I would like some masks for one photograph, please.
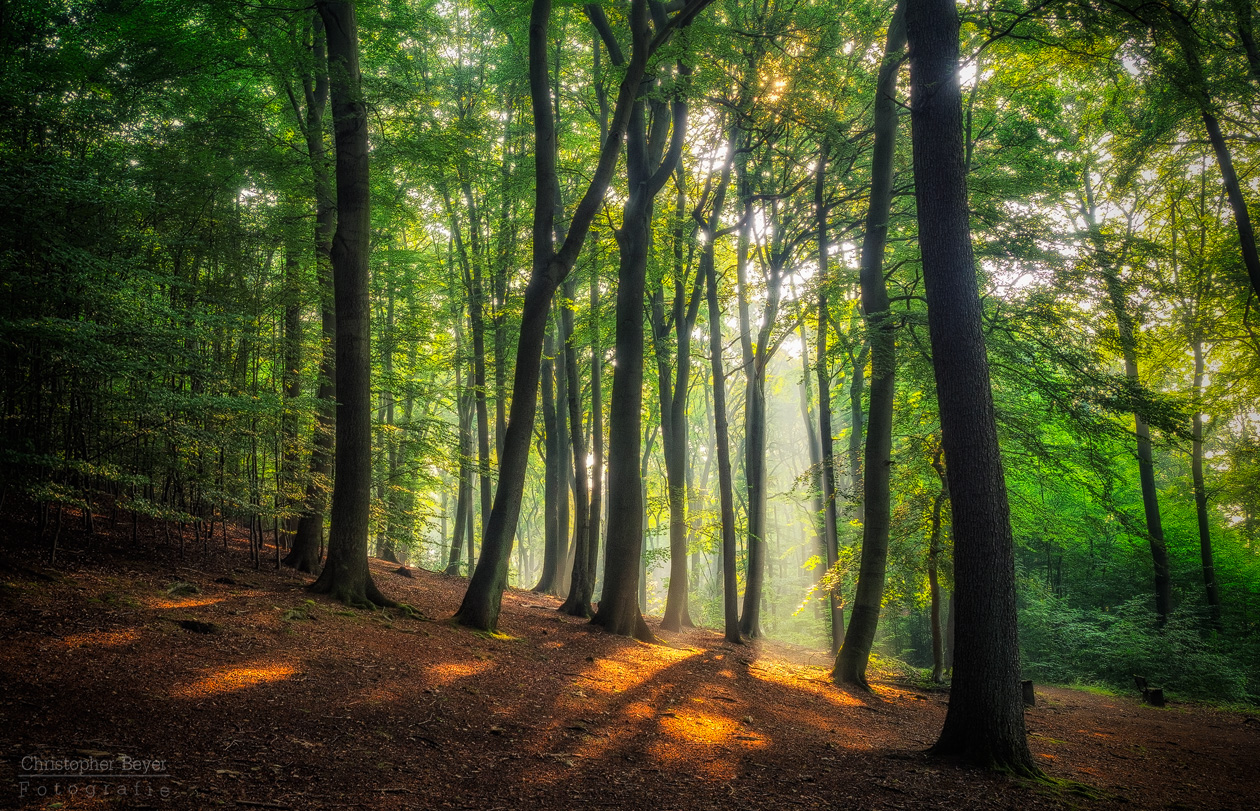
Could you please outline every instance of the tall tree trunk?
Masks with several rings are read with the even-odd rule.
[[[551,11],[551,0],[535,0],[532,7],[529,34],[529,75],[535,126],[535,194],[532,272],[524,297],[510,411],[499,467],[500,475],[490,518],[483,531],[483,542],[477,565],[455,619],[462,625],[483,630],[495,629],[506,582],[513,537],[518,522],[536,409],[542,347],[548,308],[555,291],[572,268],[594,216],[599,210],[613,173],[651,51],[668,41],[670,31],[661,31],[651,44],[638,38],[620,86],[615,111],[594,174],[574,212],[563,246],[557,251],[554,247],[552,228],[556,188],[555,129],[550,100],[551,89],[548,74],[548,30]],[[693,0],[670,21],[690,20],[709,0]],[[633,0],[634,7],[646,6],[646,0]]]
[[[662,630],[675,631],[692,626],[688,608],[687,522],[688,500],[687,474],[689,462],[688,399],[691,369],[691,342],[704,283],[703,275],[695,274],[690,295],[686,295],[684,254],[686,205],[685,174],[678,172],[673,241],[674,254],[672,314],[668,324],[663,316],[662,292],[657,290],[652,313],[658,364],[658,388],[661,400],[662,439],[665,461],[669,509],[670,576],[665,609],[661,625]],[[672,343],[674,351],[674,368],[671,376],[667,347]]]
[[[942,451],[938,448],[931,464],[940,481],[940,490],[933,500],[928,556],[928,570],[930,597],[930,623],[933,659],[932,681],[937,684],[944,683],[945,657],[944,631],[941,614],[941,591],[939,583],[940,558],[943,553],[942,534],[942,522],[943,508],[949,497],[948,481],[942,460]]]
[[[883,260],[891,206],[893,163],[897,133],[896,79],[905,43],[904,9],[900,3],[889,26],[885,53],[877,82],[874,118],[875,140],[872,161],[872,186],[861,259],[861,292],[872,365],[863,483],[864,521],[858,580],[844,642],[836,658],[833,679],[838,683],[866,685],[865,674],[878,624],[884,590],[891,515],[890,482],[893,402],[895,397],[896,333],[883,272]]]
[[[470,534],[474,531],[469,520],[472,491],[472,436],[471,425],[474,406],[472,390],[463,386],[462,373],[465,362],[463,352],[462,306],[455,314],[456,320],[455,332],[456,344],[454,369],[458,431],[459,466],[454,529],[445,569],[445,574],[454,575],[459,574],[465,534]],[[471,570],[472,561],[470,556],[469,565]]]
[[[591,580],[588,564],[592,552],[589,536],[589,528],[591,521],[588,482],[587,454],[581,397],[581,390],[576,348],[573,342],[574,330],[574,315],[572,303],[576,296],[576,279],[572,275],[565,283],[565,304],[561,312],[562,332],[566,344],[565,369],[567,385],[567,398],[574,476],[574,539],[573,562],[570,574],[568,593],[560,610],[572,616],[589,617],[591,613]]]
[[[1192,343],[1194,358],[1194,410],[1192,420],[1192,475],[1200,544],[1201,560],[1207,603],[1213,628],[1219,632],[1221,628],[1221,602],[1216,579],[1203,466],[1203,416],[1200,405],[1205,371],[1204,353],[1202,337],[1196,329]]]
[[[367,567],[367,541],[371,493],[371,449],[370,336],[368,286],[370,223],[368,143],[366,108],[361,92],[355,12],[353,2],[321,0],[317,6],[326,28],[336,149],[337,225],[331,252],[336,310],[336,367],[338,371],[335,462],[336,476],[333,489],[328,554],[324,570],[310,589],[358,606],[393,604],[378,591]]]
[[[543,563],[539,581],[531,590],[541,593],[554,594],[559,542],[558,504],[561,488],[559,470],[560,458],[557,425],[557,413],[554,390],[554,359],[555,353],[554,324],[550,324],[545,335],[541,373],[543,422],[544,426],[544,548]]]
[[[321,358],[316,396],[318,401],[308,482],[304,503],[290,551],[281,563],[302,572],[315,573],[319,568],[324,532],[324,518],[333,471],[336,385],[335,364],[336,322],[332,280],[331,249],[337,218],[337,209],[325,156],[324,115],[328,94],[328,71],[323,18],[315,12],[310,29],[313,74],[304,79],[305,105],[305,137],[314,180],[313,188],[316,204],[314,239],[317,284],[321,319]]]
[[[1155,610],[1157,623],[1162,627],[1166,621],[1172,602],[1169,560],[1163,529],[1155,477],[1149,427],[1143,416],[1135,411],[1134,415],[1137,458],[1145,518],[1154,571]],[[1098,223],[1088,176],[1086,172],[1086,211],[1090,227],[1090,236],[1095,245],[1113,314],[1115,318],[1125,365],[1125,375],[1134,385],[1138,385],[1139,373],[1137,362],[1137,327],[1130,312],[1126,292],[1114,259],[1108,252]]]
[[[976,764],[1028,775],[1037,774],[1027,744],[1020,682],[1013,542],[982,327],[982,313],[970,238],[958,68],[959,23],[954,0],[907,0],[906,21],[910,48],[912,137],[917,211],[930,334],[944,452],[953,511],[957,616],[954,675],[946,720],[933,754],[963,757]]]
[[[833,569],[838,561],[838,520],[836,499],[835,466],[831,398],[831,377],[828,365],[828,336],[830,317],[828,294],[829,275],[828,211],[825,200],[827,153],[824,144],[816,172],[815,195],[815,208],[818,254],[818,268],[820,283],[818,292],[816,332],[817,348],[816,369],[819,397],[819,445],[821,454],[818,486],[823,506],[821,541],[827,570]],[[845,630],[842,609],[837,595],[832,591],[827,596],[831,630],[830,653],[834,656],[840,649],[844,640]]]
[[[611,632],[649,641],[655,638],[642,617],[636,597],[637,576],[643,548],[644,509],[640,469],[644,343],[643,312],[647,258],[651,244],[650,228],[654,198],[674,171],[682,152],[687,112],[686,101],[678,97],[672,103],[672,116],[665,114],[664,102],[654,102],[654,115],[649,127],[642,98],[633,103],[626,143],[629,193],[618,238],[620,257],[616,323],[615,364],[610,411],[608,530],[606,545],[603,593],[593,622]],[[651,41],[647,3],[636,0],[631,7],[630,21],[635,54],[648,48]],[[667,132],[670,145],[665,149]]]

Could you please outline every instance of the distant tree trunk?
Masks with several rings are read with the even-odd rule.
[[[689,448],[688,407],[691,367],[691,342],[705,280],[699,273],[693,278],[690,296],[686,294],[683,252],[685,239],[686,195],[685,175],[679,171],[677,178],[674,242],[674,286],[671,317],[667,323],[663,316],[662,291],[657,291],[652,309],[658,365],[658,388],[661,400],[662,439],[665,461],[669,508],[670,577],[665,609],[661,625],[662,630],[676,631],[693,625],[688,610],[687,528]],[[674,366],[671,380],[668,346],[673,343]]]
[[[941,614],[941,592],[939,581],[940,558],[943,552],[942,535],[942,515],[944,505],[949,495],[947,478],[942,460],[942,452],[939,447],[931,464],[940,479],[941,488],[933,501],[928,556],[928,570],[930,597],[930,620],[933,660],[932,682],[939,684],[944,682],[945,659],[944,650],[944,632]]]
[[[1148,424],[1141,414],[1134,411],[1137,458],[1145,518],[1154,569],[1155,604],[1157,624],[1163,626],[1171,609],[1172,596],[1168,553],[1164,536],[1154,472],[1152,449]],[[1130,313],[1125,289],[1117,268],[1106,250],[1097,219],[1087,173],[1086,178],[1087,215],[1089,220],[1091,237],[1098,253],[1109,299],[1116,322],[1124,359],[1126,376],[1134,385],[1138,384],[1139,376],[1137,361],[1137,328]]]
[[[469,519],[472,496],[472,468],[470,461],[472,454],[472,442],[471,423],[474,406],[472,392],[461,384],[461,373],[464,363],[462,351],[462,330],[457,323],[456,330],[455,387],[457,395],[458,442],[459,452],[459,480],[457,490],[455,524],[445,572],[451,575],[459,574],[465,533],[471,534],[473,530]],[[472,562],[471,557],[468,563],[471,569]],[[462,321],[462,312],[458,317]]]
[[[301,447],[298,437],[297,400],[301,395],[301,384],[303,331],[298,251],[295,239],[290,238],[286,240],[285,275],[285,294],[283,360],[283,392],[285,404],[282,419],[282,443],[281,502],[288,513],[283,525],[290,549],[302,509],[301,499],[297,497],[296,489],[298,485]],[[90,536],[92,513],[90,509],[84,512]],[[199,533],[198,525],[194,523],[194,530]]]
[[[306,103],[304,132],[313,173],[316,207],[314,237],[316,270],[321,318],[321,354],[314,439],[304,503],[290,551],[281,563],[302,572],[315,573],[319,568],[324,532],[324,517],[333,470],[336,386],[335,363],[336,323],[332,284],[331,247],[338,214],[325,155],[323,122],[328,93],[328,73],[323,18],[317,13],[312,15],[311,44],[313,73],[303,81]]]
[[[721,544],[720,550],[723,590],[724,635],[727,642],[739,644],[742,640],[739,625],[735,519],[733,486],[726,398],[725,375],[723,363],[722,317],[718,297],[715,252],[719,224],[730,179],[737,129],[732,127],[727,152],[728,157],[715,190],[709,216],[702,224],[705,237],[697,273],[705,278],[711,371],[713,382],[713,408],[714,442],[717,458]]]
[[[954,0],[907,0],[906,21],[910,47],[913,155],[917,211],[934,370],[952,510],[955,543],[956,657],[949,705],[942,733],[931,751],[936,755],[959,756],[979,765],[1027,775],[1038,774],[1027,746],[1021,688],[1016,610],[1013,542],[982,327],[982,313],[970,238],[958,68],[959,23]]]
[[[387,463],[387,476],[379,483],[379,497],[382,503],[384,518],[382,532],[377,544],[377,557],[388,562],[398,564],[397,548],[393,535],[393,508],[392,485],[398,473],[398,448],[392,431],[384,431],[385,452]],[[390,287],[387,293],[386,320],[381,349],[382,367],[386,380],[392,380],[393,372],[395,305],[394,290]],[[387,427],[395,426],[395,399],[393,391],[385,389],[382,393],[383,404],[381,422]]]
[[[865,503],[862,462],[862,451],[864,446],[865,422],[863,399],[865,388],[865,370],[871,352],[865,335],[856,357],[852,357],[852,376],[849,387],[850,419],[850,434],[848,444],[848,460],[853,502],[853,519],[861,527],[865,522]]]
[[[872,186],[861,259],[861,292],[872,364],[870,402],[866,436],[863,484],[864,521],[859,571],[855,596],[843,644],[836,658],[833,676],[835,683],[866,685],[865,674],[878,623],[883,598],[891,517],[890,482],[893,402],[895,397],[896,333],[883,272],[883,261],[891,204],[894,156],[897,132],[896,77],[900,67],[905,40],[904,11],[900,2],[888,30],[886,49],[877,84],[874,116],[875,141],[872,162]]]
[[[542,568],[539,580],[532,590],[539,593],[554,594],[559,541],[558,503],[560,496],[559,456],[557,422],[557,413],[554,390],[554,366],[555,344],[552,324],[545,334],[541,374],[543,423],[544,427],[543,459],[544,463],[544,551]]]
[[[1196,329],[1192,343],[1194,358],[1194,374],[1193,387],[1195,402],[1192,420],[1192,475],[1199,535],[1202,567],[1207,603],[1213,628],[1219,632],[1221,628],[1221,602],[1216,579],[1203,466],[1203,417],[1199,405],[1205,373],[1205,365],[1202,338]]]
[[[356,606],[392,605],[375,586],[367,566],[367,541],[371,493],[371,442],[370,345],[368,279],[370,223],[367,113],[360,86],[357,33],[354,4],[343,0],[320,0],[317,6],[326,28],[336,149],[336,175],[338,221],[331,252],[336,308],[336,367],[338,371],[336,433],[336,477],[333,490],[328,556],[324,570],[310,589]]]
[[[576,347],[573,342],[574,330],[574,313],[571,304],[576,298],[576,280],[571,275],[565,284],[565,304],[561,312],[562,332],[566,344],[565,363],[574,481],[574,540],[573,561],[567,597],[560,610],[574,616],[589,617],[591,613],[591,593],[593,584],[588,565],[592,552],[589,534],[591,520],[586,447],[580,384]]]

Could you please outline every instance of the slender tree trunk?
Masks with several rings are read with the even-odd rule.
[[[543,563],[539,581],[532,590],[539,593],[554,594],[559,542],[558,504],[560,497],[559,455],[556,407],[554,389],[554,367],[555,345],[552,324],[545,335],[541,373],[543,422],[544,426],[544,548]]]
[[[510,412],[499,465],[499,483],[489,521],[483,530],[483,542],[478,562],[455,620],[462,625],[483,630],[495,629],[506,584],[513,536],[518,522],[537,403],[542,343],[546,328],[548,307],[557,287],[571,270],[613,174],[651,49],[638,38],[619,90],[614,115],[593,176],[573,215],[563,246],[555,251],[552,230],[556,186],[555,145],[556,133],[551,109],[547,54],[551,0],[533,0],[529,30],[529,74],[535,126],[535,204],[533,230],[533,260],[530,280],[525,290]],[[704,4],[677,12],[694,16]],[[633,0],[634,7],[646,6],[646,0]]]
[[[314,238],[317,283],[321,318],[321,353],[314,438],[306,495],[290,551],[281,563],[302,572],[313,573],[318,572],[323,544],[324,518],[333,471],[336,385],[335,364],[336,322],[332,280],[331,247],[337,219],[337,209],[325,156],[323,122],[328,93],[328,73],[323,18],[317,13],[312,16],[311,43],[314,76],[304,82],[306,102],[305,133],[309,158],[313,171],[316,208]]]
[[[1260,298],[1260,255],[1258,251],[1254,229],[1238,177],[1233,165],[1231,153],[1225,141],[1216,117],[1211,113],[1205,110],[1202,117],[1222,175],[1223,182],[1239,235],[1241,252],[1251,285],[1252,293]]]
[[[571,275],[565,284],[565,305],[561,312],[562,332],[566,344],[565,369],[567,385],[567,398],[574,477],[574,549],[567,597],[560,610],[574,616],[589,617],[591,613],[590,599],[591,593],[588,564],[591,553],[589,538],[589,526],[591,521],[588,483],[587,452],[576,347],[573,342],[574,330],[574,314],[572,304],[576,296],[576,281]]]
[[[1205,373],[1204,350],[1201,336],[1196,330],[1192,344],[1194,355],[1194,376],[1193,385],[1195,404],[1192,420],[1192,475],[1200,544],[1201,560],[1207,603],[1213,628],[1219,632],[1221,628],[1221,602],[1216,579],[1203,466],[1203,416],[1199,406]]]
[[[1172,600],[1169,559],[1162,526],[1158,493],[1155,480],[1152,449],[1148,424],[1141,414],[1134,412],[1137,457],[1145,518],[1154,569],[1155,606],[1157,622],[1162,628],[1170,612]],[[1137,337],[1135,324],[1129,311],[1126,294],[1116,268],[1111,266],[1103,251],[1103,271],[1110,301],[1117,323],[1124,360],[1126,377],[1136,385],[1139,379],[1136,350]],[[1102,246],[1101,235],[1095,222],[1090,225],[1097,246]]]
[[[942,534],[942,517],[944,504],[948,499],[948,482],[939,448],[932,462],[932,466],[940,480],[941,489],[933,500],[928,556],[928,570],[930,597],[930,620],[933,660],[932,681],[938,685],[944,682],[945,659],[944,652],[944,632],[941,614],[941,591],[939,583],[940,558],[943,553]]]
[[[1016,611],[1013,542],[982,327],[982,313],[970,238],[958,68],[959,22],[953,0],[907,0],[906,22],[910,48],[913,151],[917,211],[929,325],[945,459],[951,496],[955,542],[956,658],[948,712],[933,754],[962,757],[979,765],[1027,775],[1038,774],[1027,746],[1021,689]]]
[[[472,467],[470,463],[472,452],[472,439],[471,424],[474,407],[472,392],[464,388],[461,382],[461,371],[464,364],[462,352],[462,329],[456,327],[456,339],[455,383],[457,395],[458,443],[459,449],[459,478],[455,511],[455,524],[445,574],[455,575],[459,573],[465,533],[471,534],[473,530],[470,520],[472,493]],[[469,562],[470,569],[472,564],[471,556]],[[462,321],[462,312],[459,317]]]
[[[866,685],[865,673],[878,624],[884,588],[891,517],[890,482],[893,402],[895,397],[896,333],[883,272],[883,261],[891,204],[893,164],[897,132],[896,80],[905,43],[904,11],[900,3],[889,26],[885,53],[878,80],[875,105],[875,141],[872,162],[872,187],[861,259],[861,291],[872,363],[870,405],[866,435],[863,486],[864,521],[858,580],[844,641],[836,659],[832,678],[838,683]]]
[[[367,566],[367,541],[371,492],[371,448],[370,339],[368,277],[370,227],[367,110],[361,94],[356,20],[353,2],[322,0],[317,5],[326,29],[331,80],[330,84],[335,132],[338,223],[331,250],[337,325],[336,366],[338,372],[335,463],[337,473],[333,490],[328,556],[323,572],[311,587],[314,592],[328,594],[348,604],[363,606],[392,604],[376,589]]]
[[[685,293],[685,267],[683,253],[686,234],[683,224],[686,213],[686,187],[684,173],[678,173],[674,235],[674,285],[671,320],[673,335],[669,334],[660,304],[661,292],[657,292],[657,305],[652,309],[658,361],[658,389],[661,397],[662,437],[665,461],[669,507],[670,576],[665,609],[661,625],[662,630],[676,631],[693,625],[688,610],[688,589],[687,530],[688,492],[687,473],[689,465],[688,406],[691,368],[691,340],[705,281],[699,273],[694,277],[689,298]],[[674,346],[674,369],[671,377],[666,348],[670,342]]]
[[[815,208],[820,286],[818,292],[816,332],[817,348],[816,370],[819,395],[819,445],[821,453],[819,477],[819,488],[823,506],[821,542],[827,570],[833,569],[838,561],[838,520],[836,500],[835,466],[831,400],[831,378],[828,366],[828,335],[830,320],[828,293],[829,278],[828,211],[825,204],[826,152],[825,146],[820,155],[815,187]],[[841,649],[845,634],[843,614],[838,595],[831,591],[827,596],[831,630],[830,653],[834,656]]]

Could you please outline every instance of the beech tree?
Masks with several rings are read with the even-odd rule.
[[[317,4],[327,35],[331,98],[336,150],[337,226],[332,242],[331,253],[337,333],[336,339],[337,397],[335,468],[327,562],[311,590],[333,596],[352,605],[391,605],[374,584],[367,566],[367,543],[371,488],[371,370],[368,287],[368,267],[370,216],[367,115],[360,80],[356,16],[353,3],[328,1]]]
[[[955,538],[956,618],[954,672],[949,707],[942,733],[931,751],[936,755],[959,755],[980,765],[1031,775],[1037,773],[1027,746],[1020,681],[1013,541],[997,434],[970,233],[958,63],[959,29],[957,10],[951,0],[906,0],[906,29],[909,46],[915,190],[929,325]]]

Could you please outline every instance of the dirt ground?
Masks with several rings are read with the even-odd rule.
[[[1037,706],[1027,711],[1030,747],[1053,784],[1018,781],[925,757],[944,717],[948,696],[883,682],[871,694],[832,687],[823,657],[768,643],[731,647],[713,630],[692,629],[651,646],[607,634],[556,612],[556,599],[513,590],[505,596],[500,637],[474,633],[449,625],[465,580],[416,570],[412,579],[393,573],[396,566],[373,560],[372,572],[385,593],[419,613],[351,611],[303,591],[309,577],[247,565],[243,550],[206,559],[119,553],[66,556],[54,570],[11,548],[0,554],[0,807],[103,808],[640,809],[1157,808],[1260,809],[1260,721],[1252,715],[1174,703],[1163,710],[1142,705],[1134,696],[1109,696],[1058,688],[1038,688]]]

